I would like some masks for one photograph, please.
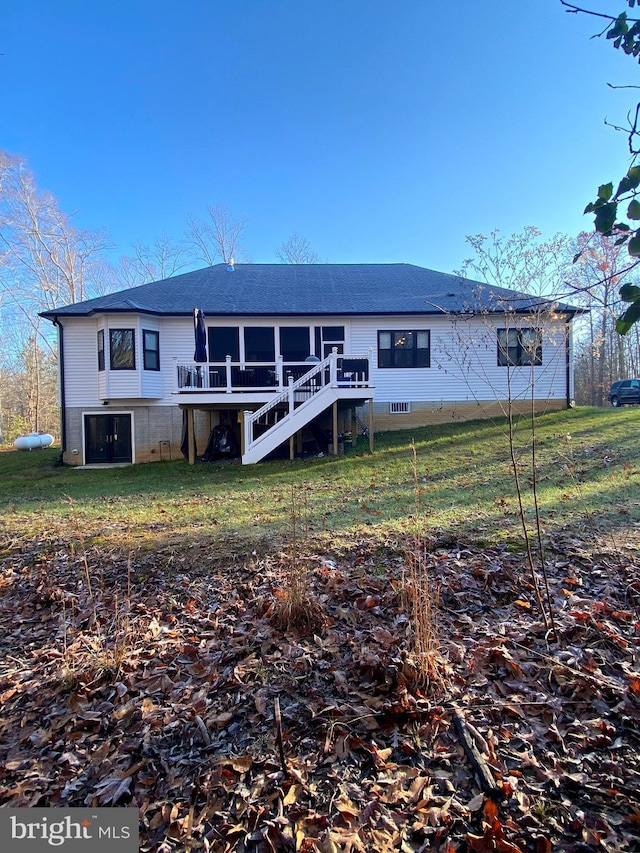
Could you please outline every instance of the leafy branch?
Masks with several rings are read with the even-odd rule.
[[[632,158],[630,167],[614,190],[614,182],[603,183],[598,189],[596,199],[587,205],[584,212],[593,214],[595,230],[605,236],[616,238],[616,245],[625,245],[630,256],[633,260],[632,270],[640,261],[640,165],[636,165],[640,155],[639,138],[640,102],[629,117],[628,128],[615,127],[627,133],[629,150]],[[613,47],[640,61],[640,18],[630,18],[625,10],[616,16],[591,10],[560,0],[568,13],[585,14],[607,20],[606,26],[597,36],[604,36],[613,43]],[[616,322],[616,330],[624,336],[640,318],[640,288],[631,284],[624,284],[620,290],[620,297],[629,305]],[[636,8],[638,0],[626,0],[629,8]]]

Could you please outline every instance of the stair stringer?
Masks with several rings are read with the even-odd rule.
[[[338,399],[338,390],[330,385],[326,385],[320,390],[289,413],[251,443],[242,456],[242,464],[253,464],[258,462],[325,410]]]

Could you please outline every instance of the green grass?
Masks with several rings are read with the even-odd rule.
[[[376,453],[368,454],[368,443],[361,438],[356,449],[344,457],[270,462],[245,467],[230,462],[188,465],[182,460],[103,470],[55,467],[58,449],[0,452],[0,553],[25,538],[67,541],[81,529],[89,545],[117,546],[123,544],[155,550],[215,541],[238,555],[271,549],[286,536],[291,515],[291,486],[306,486],[313,535],[335,548],[347,547],[363,536],[388,545],[403,536],[416,503],[411,444],[416,446],[421,510],[433,535],[515,546],[520,542],[520,525],[505,422],[476,421],[376,435]],[[640,411],[583,408],[540,416],[536,420],[540,511],[546,534],[563,531],[581,535],[602,536],[640,529],[640,468],[637,455]],[[531,423],[524,417],[518,421],[516,437],[520,472],[529,517],[531,513]]]

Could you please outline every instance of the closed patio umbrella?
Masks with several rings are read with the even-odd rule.
[[[207,343],[206,336],[205,315],[201,309],[196,308],[194,311],[194,323],[195,345],[194,362],[207,362]]]

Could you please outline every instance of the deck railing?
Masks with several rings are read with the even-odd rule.
[[[176,390],[181,393],[202,392],[225,393],[239,393],[272,391],[275,395],[288,387],[291,381],[295,383],[303,377],[313,374],[317,375],[318,362],[307,361],[301,362],[286,362],[280,357],[274,362],[255,363],[235,362],[228,356],[225,362],[176,364]],[[333,381],[327,374],[327,381],[332,381],[338,385],[368,384],[370,372],[370,356],[346,356],[334,352],[322,363],[324,370],[329,370],[332,356],[334,359],[335,374]]]

